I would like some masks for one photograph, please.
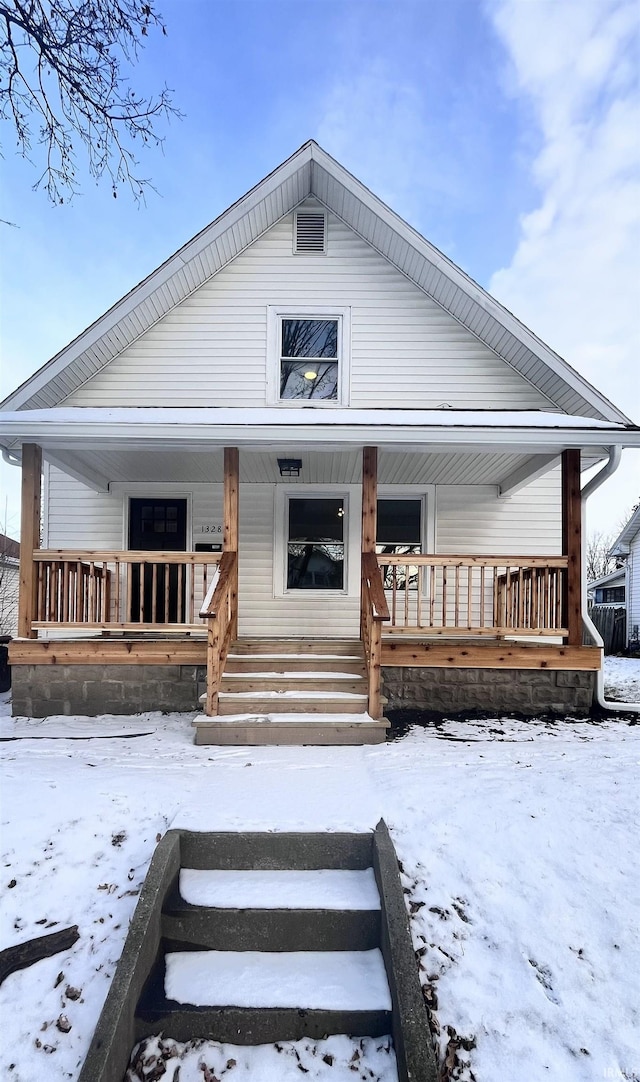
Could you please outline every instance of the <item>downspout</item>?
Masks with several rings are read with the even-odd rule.
[[[3,446],[0,449],[2,454],[2,458],[8,465],[15,466],[21,466],[21,460],[19,456],[18,456],[7,448]]]
[[[605,465],[584,487],[581,491],[582,536],[586,537],[586,501],[618,468],[621,458],[621,449],[618,445],[608,449],[609,458]],[[596,701],[599,707],[609,712],[640,713],[640,703],[625,703],[606,700],[604,694],[604,680],[603,669],[601,665],[596,674]],[[603,651],[604,643],[588,613],[586,576],[583,567],[582,584],[582,608],[583,624],[595,643]]]

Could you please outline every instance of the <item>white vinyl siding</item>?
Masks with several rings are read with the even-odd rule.
[[[347,597],[323,596],[322,591],[293,593],[278,597],[274,585],[274,544],[277,531],[284,528],[275,523],[275,485],[268,483],[240,483],[239,628],[241,636],[270,637],[359,637],[359,569],[351,559]],[[508,499],[500,499],[492,486],[435,486],[436,544],[439,553],[551,555],[561,551],[560,473],[557,469]],[[160,495],[163,485],[122,485],[112,494],[97,494],[51,467],[43,545],[53,548],[114,549],[125,547],[125,494],[141,495],[148,490]],[[201,526],[222,520],[222,484],[164,485],[171,494],[190,497],[192,532],[186,543],[214,540],[201,532]],[[360,523],[359,493],[351,489],[349,509],[352,525]],[[345,487],[337,477],[325,488],[328,496]],[[403,486],[397,490],[406,496],[411,488]],[[392,495],[393,488],[385,486],[384,496]],[[416,497],[425,491],[416,485]]]
[[[293,217],[291,213],[256,241],[250,248],[191,295],[66,400],[70,406],[263,406],[267,400],[267,310],[270,305],[283,309],[351,310],[351,374],[350,405],[355,408],[383,407],[432,408],[446,403],[454,408],[520,409],[551,408],[545,397],[333,215],[328,215],[327,256],[292,253]]]
[[[640,532],[631,540],[629,556],[627,558],[627,634],[628,642],[632,637],[636,626],[640,628]]]

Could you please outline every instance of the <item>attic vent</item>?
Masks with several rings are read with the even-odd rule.
[[[322,212],[303,211],[295,215],[294,240],[296,253],[324,253],[326,249],[326,215]]]

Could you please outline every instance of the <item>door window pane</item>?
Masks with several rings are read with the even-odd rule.
[[[339,590],[344,588],[344,525],[345,509],[344,500],[338,499],[290,498],[288,512],[287,577],[287,589]]]
[[[421,530],[422,501],[418,499],[379,499],[377,506],[377,534],[376,551],[380,556],[389,555],[405,555],[418,554],[422,551]],[[415,588],[417,582],[418,570],[416,565],[403,564],[395,565],[385,564],[382,559],[381,566],[384,588],[389,589],[394,587],[398,589]]]

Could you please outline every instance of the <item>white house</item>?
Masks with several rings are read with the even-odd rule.
[[[316,144],[310,141],[174,255],[4,401],[0,418],[0,442],[23,471],[21,638],[12,646],[15,710],[27,713],[195,707],[200,683],[206,684],[206,712],[198,739],[253,740],[265,714],[310,711],[340,719],[316,739],[351,739],[367,709],[378,727],[365,738],[380,739],[385,693],[388,710],[406,705],[447,712],[465,709],[588,710],[601,653],[582,636],[581,472],[612,458],[615,448],[640,445],[640,431],[623,413]],[[238,723],[215,723],[216,715],[251,715],[252,734]],[[39,543],[41,462],[43,471],[43,537]],[[347,712],[353,721],[336,736]]]
[[[640,504],[633,513],[610,550],[610,555],[624,561],[623,573],[624,577],[625,599],[627,614],[627,647],[640,648]]]

